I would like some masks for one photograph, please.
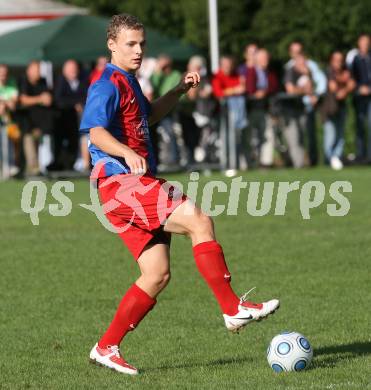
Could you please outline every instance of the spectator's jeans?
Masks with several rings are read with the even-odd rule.
[[[248,123],[246,109],[246,100],[244,96],[231,96],[226,99],[228,111],[228,124],[229,132],[235,131],[236,155],[236,161],[232,163],[231,167],[236,168],[240,166],[240,156],[243,160],[247,160],[247,149],[245,140],[246,136],[244,136]],[[233,160],[233,156],[230,156],[230,159]]]
[[[174,121],[172,117],[168,116],[164,118],[159,122],[159,126],[164,130],[164,134],[167,138],[167,140],[163,140],[167,143],[169,143],[170,149],[170,157],[168,163],[173,164],[178,163],[180,158],[179,147],[178,147],[176,135],[174,131]]]
[[[341,158],[343,153],[344,144],[345,142],[344,135],[346,115],[346,107],[344,106],[339,109],[337,113],[333,115],[328,117],[324,124],[324,153],[328,163],[332,157],[336,157]]]
[[[249,154],[249,164],[252,164],[254,159],[259,163],[265,166],[273,165],[274,141],[274,132],[272,120],[270,116],[265,109],[259,108],[252,108],[249,111],[248,142],[248,146],[251,151]]]
[[[232,119],[230,125],[234,128],[240,130],[246,128],[247,124],[246,101],[244,96],[231,96],[226,99],[227,101],[227,105],[230,115]]]
[[[304,131],[303,130],[305,126],[307,117],[303,114],[294,112],[290,113],[286,113],[284,116],[284,128],[283,132],[288,148],[289,155],[293,165],[296,168],[300,168],[304,166],[304,158],[303,135]]]
[[[371,97],[365,96],[355,96],[354,101],[355,108],[356,114],[356,158],[359,160],[363,160],[366,158],[371,161]],[[366,145],[365,121],[367,121],[368,140],[368,144],[366,148]]]

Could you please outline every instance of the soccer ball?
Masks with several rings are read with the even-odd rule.
[[[309,342],[302,334],[295,332],[283,332],[272,339],[267,351],[267,359],[270,366],[275,372],[290,371],[300,371],[305,369],[310,365],[313,355],[313,351]]]

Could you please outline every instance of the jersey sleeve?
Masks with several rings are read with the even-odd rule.
[[[120,103],[120,96],[118,90],[115,85],[108,81],[97,81],[90,87],[86,103],[80,125],[80,133],[89,133],[90,128],[99,127],[103,127],[107,129],[114,119]]]

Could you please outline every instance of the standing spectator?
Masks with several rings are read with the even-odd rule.
[[[370,42],[370,37],[366,34],[362,34],[358,39],[358,48],[359,52],[354,58],[352,66],[352,73],[356,83],[356,89],[354,99],[354,103],[356,114],[356,157],[357,161],[371,163],[371,65]],[[368,137],[366,137],[365,124],[366,120],[367,122]],[[368,138],[368,144],[366,144],[366,138]]]
[[[231,163],[237,166],[231,168],[238,168],[240,156],[247,161],[246,145],[244,142],[247,124],[247,120],[245,96],[245,79],[237,73],[234,57],[228,56],[222,56],[220,60],[220,68],[213,78],[212,83],[213,91],[216,98],[225,103],[228,111],[228,128],[229,134],[232,130],[235,134],[237,150],[236,151],[237,161]]]
[[[220,68],[214,76],[212,80],[213,93],[216,97],[220,99],[235,96],[242,96],[246,90],[244,84],[244,80],[236,71],[234,58],[230,56],[225,55],[220,58]],[[243,119],[246,121],[246,118]]]
[[[255,43],[251,43],[245,46],[244,56],[245,62],[238,66],[238,73],[245,78],[246,81],[247,77],[247,76],[249,69],[253,69],[255,66],[255,62],[256,56],[258,49],[258,45]]]
[[[218,137],[216,116],[217,106],[217,102],[214,98],[210,79],[207,73],[206,62],[205,58],[196,55],[190,58],[187,69],[191,72],[197,72],[201,76],[200,83],[197,89],[193,88],[188,91],[186,96],[188,100],[193,101],[194,103],[192,115],[194,122],[198,129],[199,135],[198,145],[194,149],[194,157],[197,162],[214,162],[218,161],[216,149],[216,145]]]
[[[173,63],[171,58],[167,54],[163,54],[158,57],[157,64],[157,68],[150,78],[151,83],[153,87],[153,98],[156,99],[164,95],[178,84],[181,79],[181,73],[173,69]],[[159,126],[164,130],[165,136],[168,140],[170,148],[170,159],[165,162],[169,165],[179,164],[180,154],[176,134],[174,129],[175,119],[175,111],[173,110],[168,114],[159,122]]]
[[[317,165],[318,161],[317,139],[316,124],[316,110],[319,99],[326,91],[327,85],[327,81],[325,75],[316,62],[311,59],[306,58],[306,65],[310,72],[313,85],[312,94],[309,96],[304,97],[305,111],[306,113],[305,124],[308,140],[308,145],[309,161],[311,166]],[[285,66],[285,70],[289,70],[294,64],[297,56],[304,55],[304,52],[302,43],[298,41],[293,41],[289,47],[289,56],[291,58]]]
[[[18,98],[18,90],[15,83],[8,79],[8,68],[6,65],[0,64],[0,131],[6,131],[9,138],[10,175],[14,175],[18,173],[20,164],[19,147],[20,132],[18,126],[13,122],[14,120],[13,116]],[[1,154],[1,147],[0,152]]]
[[[256,159],[262,166],[273,166],[274,140],[273,120],[269,114],[269,97],[278,92],[279,84],[277,76],[269,67],[270,56],[266,49],[260,48],[256,54],[255,66],[250,68],[247,73],[246,84],[246,91],[248,95],[249,132],[249,138],[251,141],[251,135],[255,130],[257,134]],[[249,159],[252,160],[251,154],[249,152]],[[249,141],[249,147],[251,146]]]
[[[93,84],[95,81],[99,79],[103,72],[108,62],[108,58],[105,56],[101,56],[97,58],[95,66],[89,75],[89,84]]]
[[[27,67],[26,72],[26,76],[21,80],[19,89],[20,97],[20,114],[21,126],[23,134],[23,145],[26,163],[26,174],[33,175],[38,175],[40,171],[38,156],[38,148],[39,144],[42,139],[43,134],[50,134],[53,127],[53,112],[51,108],[52,102],[52,95],[47,86],[45,79],[41,78],[40,73],[40,64],[36,61],[32,61]]]
[[[137,72],[137,78],[142,90],[144,95],[150,102],[153,100],[153,96],[154,92],[153,87],[151,83],[151,76],[155,71],[157,67],[157,58],[145,57],[143,59],[141,68]]]
[[[195,150],[200,140],[202,132],[203,148],[207,147],[207,143],[211,134],[212,128],[211,122],[212,120],[211,116],[215,113],[215,101],[212,95],[212,89],[209,81],[207,77],[206,62],[204,58],[200,56],[194,56],[190,58],[187,67],[187,72],[197,72],[201,76],[199,87],[196,89],[192,87],[180,101],[179,110],[179,117],[182,128],[182,132],[187,154],[187,165],[192,165],[195,161]],[[198,161],[202,161],[206,159],[205,149],[198,149]]]
[[[0,116],[2,123],[6,123],[10,121],[11,113],[15,110],[18,97],[18,90],[16,85],[9,80],[8,75],[8,68],[6,65],[0,64]]]
[[[351,48],[347,53],[345,58],[345,62],[348,69],[352,70],[354,58],[359,54],[359,52],[358,48]]]
[[[55,92],[55,102],[59,112],[59,117],[55,137],[55,162],[48,168],[52,170],[67,169],[72,171],[78,155],[79,137],[78,129],[81,115],[86,98],[88,83],[81,75],[78,64],[75,60],[67,60],[64,64],[62,70],[62,74],[57,81]],[[88,141],[86,136],[80,137],[80,146],[82,165],[78,170],[89,170],[90,166],[90,159],[88,151]],[[66,154],[64,151],[66,144]]]
[[[304,166],[304,159],[303,136],[306,120],[306,116],[304,102],[304,97],[313,98],[313,93],[314,85],[306,57],[302,54],[298,54],[292,66],[286,68],[284,79],[285,89],[290,98],[286,100],[283,112],[284,116],[285,124],[284,134],[288,145],[289,153],[292,163],[295,168],[300,168]]]
[[[328,85],[328,91],[324,98],[322,105],[322,111],[324,123],[324,150],[327,161],[333,169],[338,170],[343,169],[343,164],[341,160],[345,141],[344,138],[344,132],[346,116],[346,97],[354,90],[355,83],[351,76],[350,72],[346,69],[343,55],[340,51],[336,51],[331,54],[329,66],[327,71]]]

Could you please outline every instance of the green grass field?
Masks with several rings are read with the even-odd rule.
[[[27,388],[38,389],[174,389],[358,389],[371,388],[371,168],[350,168],[338,173],[322,168],[298,171],[286,170],[245,172],[244,179],[248,181],[295,181],[322,180],[327,190],[334,180],[346,180],[352,182],[353,192],[347,195],[352,206],[346,217],[329,217],[326,212],[327,196],[325,204],[313,211],[311,220],[303,220],[300,213],[298,192],[289,195],[286,216],[274,216],[272,212],[262,217],[251,217],[246,212],[246,196],[241,196],[238,216],[221,215],[215,219],[218,238],[223,245],[233,279],[233,287],[240,295],[255,285],[254,300],[280,297],[281,309],[266,321],[249,326],[238,335],[229,334],[225,328],[217,305],[197,271],[192,256],[190,243],[185,237],[175,237],[172,246],[172,282],[160,296],[156,307],[134,332],[127,337],[122,346],[123,356],[141,370],[141,375],[133,378],[88,364],[89,351],[109,322],[123,294],[139,274],[137,267],[118,237],[103,228],[92,213],[80,207],[78,203],[89,203],[88,180],[75,181],[75,192],[68,195],[73,201],[72,214],[66,217],[52,217],[46,210],[40,214],[40,226],[33,226],[28,215],[21,212],[20,203],[24,182],[0,183],[0,283],[1,309],[0,388],[9,389]],[[307,336],[315,350],[311,368],[305,372],[277,374],[270,369],[266,360],[266,349],[272,337],[284,330],[296,330]],[[187,181],[186,174],[168,178]],[[218,203],[225,202],[226,194],[216,196]],[[220,179],[220,174],[201,180]],[[56,203],[49,197],[48,202]]]

